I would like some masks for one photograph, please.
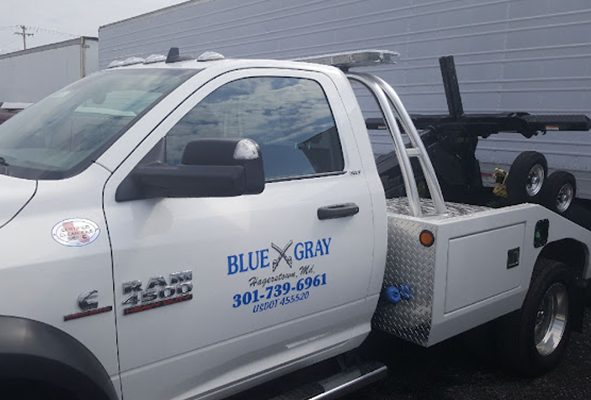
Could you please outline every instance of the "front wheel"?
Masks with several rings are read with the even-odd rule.
[[[530,376],[536,376],[555,368],[559,363],[565,350],[570,337],[571,327],[571,310],[573,310],[573,276],[569,267],[562,263],[550,260],[540,259],[536,264],[529,290],[521,310],[506,317],[503,323],[500,340],[502,355],[509,367],[522,374]]]

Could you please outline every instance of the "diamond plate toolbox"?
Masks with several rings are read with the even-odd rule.
[[[375,327],[404,339],[423,346],[428,344],[431,327],[435,265],[435,246],[427,247],[420,244],[419,237],[423,230],[428,229],[437,237],[436,227],[423,221],[418,221],[397,213],[399,206],[392,201],[388,201],[388,251],[382,292],[373,321]],[[395,304],[387,300],[385,293],[388,287],[407,283],[412,289],[412,298]]]

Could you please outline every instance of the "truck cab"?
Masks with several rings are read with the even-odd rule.
[[[385,261],[386,235],[385,200],[367,137],[361,113],[344,75],[331,67],[304,63],[232,60],[190,62],[139,64],[99,72],[62,90],[6,123],[0,136],[0,153],[5,161],[2,176],[4,212],[0,236],[7,247],[2,268],[1,291],[7,299],[0,314],[13,315],[50,326],[78,340],[98,360],[119,391],[128,399],[186,398],[206,394],[217,397],[357,347],[370,331],[370,321],[378,300]],[[246,139],[246,152],[262,161],[245,172],[263,175],[260,193],[218,192],[223,179],[241,180],[234,175],[215,176],[216,171],[238,169],[233,158],[234,146],[225,153],[224,140]],[[204,148],[198,153],[188,181],[181,168],[188,144],[199,140]],[[160,193],[153,177],[166,167],[173,171],[163,179],[173,184]],[[198,191],[176,195],[177,183],[185,188],[190,181]],[[34,291],[18,291],[25,284]]]

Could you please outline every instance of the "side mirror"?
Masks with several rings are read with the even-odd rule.
[[[135,176],[143,193],[142,198],[156,198],[163,197],[178,198],[223,197],[237,196],[247,194],[258,194],[264,191],[265,181],[262,157],[257,143],[249,139],[198,139],[187,144],[182,155],[181,165],[171,166],[160,162],[156,162],[138,167]]]

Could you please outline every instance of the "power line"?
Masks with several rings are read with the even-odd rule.
[[[73,37],[79,37],[82,35],[78,35],[49,29],[38,27],[30,27],[28,28],[37,32],[40,32],[53,34],[66,36]]]
[[[15,35],[22,36],[24,32],[27,35],[22,39],[22,46],[26,49],[29,44],[26,40],[26,36],[31,36],[35,34],[35,42],[39,42],[40,38],[42,42],[46,42],[47,39],[43,40],[42,37],[49,35],[58,35],[63,37],[74,38],[80,37],[80,35],[34,26],[29,25],[25,26],[25,31],[22,31],[24,25],[14,25],[10,26],[0,26],[0,41],[2,45],[0,53],[5,53],[9,48],[8,52],[18,50],[18,46],[16,46],[16,41],[21,39],[16,37]],[[22,30],[18,32],[9,32],[15,29]]]
[[[15,35],[21,35],[23,40],[23,45],[25,51],[27,49],[26,42],[26,37],[29,36],[34,36],[34,34],[32,33],[27,33],[27,29],[29,29],[24,25],[20,25],[19,28],[20,30],[21,28],[22,32],[14,32]]]

